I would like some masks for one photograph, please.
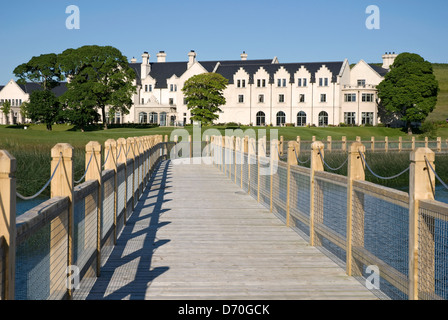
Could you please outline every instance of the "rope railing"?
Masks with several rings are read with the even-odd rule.
[[[365,166],[371,173],[373,175],[378,179],[389,180],[397,178],[411,169],[409,165],[406,169],[399,173],[395,175],[388,177],[384,177],[377,174],[372,170],[366,161],[363,153],[359,151],[358,151],[361,156],[363,162]]]
[[[89,168],[91,161],[93,157],[93,153],[92,153],[88,163],[85,171],[83,175],[79,180],[75,180],[74,182],[75,184],[79,184],[85,177]]]
[[[444,182],[443,181],[438,175],[435,170],[430,163],[426,157],[425,155],[425,160],[427,165],[431,170],[434,174],[438,181],[448,190],[448,185]]]
[[[121,154],[122,146],[121,144],[119,150],[117,157],[116,158],[117,163],[118,161],[118,160]]]
[[[25,201],[34,199],[40,195],[48,186],[52,180],[60,163],[62,158],[62,153],[57,164],[50,178],[47,182],[37,193],[32,196],[26,197],[22,195],[16,191],[16,194],[20,199],[25,200]]]
[[[101,166],[104,168],[107,161],[110,153],[110,149],[108,149],[108,152],[104,161],[104,164]]]
[[[307,160],[303,161],[300,160],[298,154],[297,156],[297,151],[295,146],[294,145],[294,150],[295,156],[297,160],[298,163],[301,164],[307,164],[311,159],[311,158],[310,156]]]
[[[332,167],[328,165],[329,164],[325,161],[324,157],[323,157],[321,152],[318,152],[318,153],[320,156],[323,163],[329,170],[336,171],[340,170],[348,161],[348,156],[346,159],[339,167],[335,168]]]

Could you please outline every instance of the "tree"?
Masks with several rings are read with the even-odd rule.
[[[11,110],[11,102],[10,104],[9,100],[5,100],[1,106],[0,109],[3,113],[6,119],[6,124],[9,124],[9,117]]]
[[[39,84],[42,91],[38,90],[33,91],[30,95],[30,101],[24,105],[21,109],[33,121],[40,121],[45,123],[48,131],[52,131],[52,124],[59,120],[61,115],[61,106],[52,90],[60,84],[60,81],[64,79],[58,64],[58,56],[53,53],[41,55],[37,57],[33,57],[26,63],[19,65],[14,70],[14,74],[20,79],[16,82],[20,84],[24,84],[28,81]]]
[[[116,48],[109,46],[93,46],[84,46],[77,49],[66,49],[59,57],[60,67],[70,81],[67,83],[67,91],[62,98],[64,102],[70,110],[74,111],[78,109],[86,111],[90,108],[101,111],[104,129],[107,129],[106,114],[106,107],[111,107],[116,111],[127,115],[133,103],[132,96],[136,92],[136,88],[133,83],[136,76],[134,70],[130,68],[126,57]],[[76,115],[72,112],[68,112],[69,118],[74,123],[72,116],[74,116],[78,119],[83,118],[82,123],[88,123],[88,116],[92,122],[96,116],[90,111],[83,115]],[[82,101],[77,100],[81,97]]]
[[[48,131],[52,131],[52,125],[62,119],[62,107],[58,99],[52,91],[48,90],[41,91],[36,90],[31,93],[29,102],[25,106],[26,113],[29,118],[33,121],[40,121],[45,123]]]
[[[219,107],[227,102],[222,92],[227,88],[228,80],[221,75],[216,73],[206,73],[193,76],[185,82],[184,86],[182,89],[187,103],[187,107],[190,111],[192,120],[200,121],[205,124],[209,124],[220,117],[217,112],[223,111]]]
[[[421,122],[425,120],[429,113],[433,111],[437,102],[437,97],[439,89],[438,83],[435,77],[431,63],[425,60],[417,54],[409,53],[403,53],[397,56],[391,68],[390,72],[386,74],[384,79],[378,86],[378,96],[380,100],[379,107],[379,114],[392,115],[406,122],[408,133],[412,134],[411,125],[412,122]]]

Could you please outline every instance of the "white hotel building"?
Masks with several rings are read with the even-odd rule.
[[[134,95],[134,104],[128,115],[115,114],[115,119],[106,119],[121,123],[157,123],[162,126],[190,124],[190,113],[187,108],[183,94],[181,90],[186,80],[197,74],[213,72],[223,75],[230,82],[224,92],[227,103],[223,106],[217,123],[237,122],[246,125],[266,125],[281,126],[291,123],[297,126],[313,125],[318,126],[337,125],[341,123],[361,125],[366,124],[375,125],[379,122],[377,112],[377,94],[376,87],[383,79],[397,55],[389,53],[384,54],[382,67],[366,63],[362,60],[350,69],[349,61],[301,63],[280,63],[277,58],[262,60],[248,60],[244,51],[239,60],[209,61],[198,61],[195,51],[188,52],[188,62],[167,62],[166,52],[159,51],[156,62],[150,62],[150,56],[146,51],[142,56],[142,63],[132,59],[130,65],[136,73],[137,94]],[[0,104],[6,100],[11,100],[12,110],[7,123],[26,122],[20,115],[20,104],[28,100],[30,92],[37,89],[35,84],[19,85],[12,79],[8,84],[0,88]],[[56,95],[63,94],[65,87],[64,83],[55,90]],[[0,124],[6,124],[6,116],[0,112]]]

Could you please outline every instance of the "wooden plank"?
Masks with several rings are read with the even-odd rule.
[[[316,248],[312,247],[295,232],[287,227],[266,208],[249,195],[241,193],[241,189],[213,166],[197,165],[170,165],[164,161],[153,178],[151,188],[145,191],[135,210],[123,230],[108,260],[102,268],[100,279],[82,281],[80,290],[75,291],[75,299],[274,299],[378,299],[355,279],[346,275],[344,270]]]

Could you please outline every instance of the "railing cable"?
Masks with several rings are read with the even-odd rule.
[[[298,163],[300,164],[304,164],[308,163],[311,159],[311,158],[310,156],[307,160],[303,161],[299,160],[299,156],[298,158],[296,147],[294,145],[294,150],[295,156],[296,158]]]
[[[87,165],[85,172],[81,178],[78,180],[73,182],[76,184],[79,184],[85,177],[87,173],[89,167],[92,159],[93,157],[93,151],[91,155],[91,156]]]
[[[448,189],[448,185],[445,183],[443,181],[438,175],[435,170],[430,163],[426,157],[425,155],[425,160],[427,164],[427,166],[431,169],[435,176],[442,185],[447,189]]]
[[[39,196],[48,186],[52,180],[60,163],[62,159],[62,154],[61,154],[58,162],[50,178],[47,182],[42,188],[42,189],[32,196],[26,197],[22,195],[16,191],[16,196],[23,200],[31,200]]]
[[[347,162],[348,160],[348,156],[346,159],[339,167],[335,168],[332,167],[328,165],[323,157],[321,152],[318,152],[318,153],[320,156],[322,160],[322,161],[327,168],[333,171],[337,171],[341,169]]]
[[[389,177],[383,177],[379,175],[374,172],[373,171],[370,167],[366,161],[364,156],[362,152],[358,151],[360,154],[363,162],[370,172],[376,177],[380,179],[386,180],[390,180],[396,178],[409,171],[410,167],[409,165],[406,169],[399,173],[393,176]]]

